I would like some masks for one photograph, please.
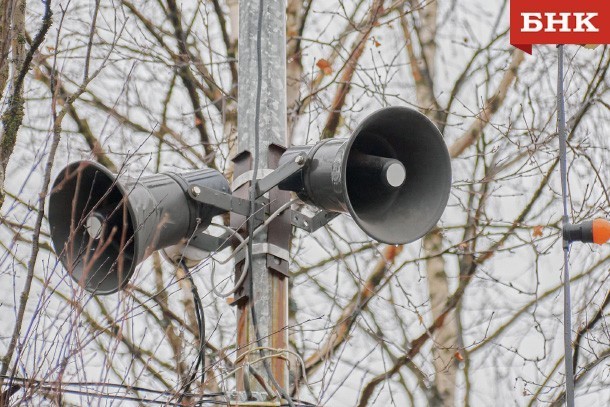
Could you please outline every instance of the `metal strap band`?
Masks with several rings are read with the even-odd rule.
[[[253,170],[249,170],[241,174],[233,180],[231,187],[233,192],[238,189],[238,188],[252,180]],[[262,179],[270,174],[275,170],[271,169],[259,169],[257,172],[257,179]]]
[[[252,255],[268,254],[272,255],[282,260],[289,261],[290,257],[289,251],[272,244],[266,243],[257,243],[252,246]],[[243,261],[245,257],[246,249],[240,251],[235,257],[237,262]]]

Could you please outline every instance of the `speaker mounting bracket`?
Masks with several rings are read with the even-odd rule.
[[[190,197],[198,202],[213,206],[220,209],[246,216],[250,216],[250,200],[239,198],[227,193],[198,185],[191,185],[188,190]],[[255,202],[255,216],[256,220],[265,220],[263,219],[264,214],[262,210],[265,204],[260,202]]]
[[[330,221],[339,215],[339,212],[320,211],[313,216],[308,216],[302,213],[297,211],[291,210],[291,221],[292,225],[311,233],[324,226]]]
[[[307,159],[306,154],[299,154],[294,159],[283,164],[276,168],[269,174],[256,183],[256,197],[259,198],[267,192],[289,177],[293,175],[302,169],[306,163]]]
[[[301,170],[305,165],[307,161],[307,156],[303,153],[295,156],[293,160],[287,162],[274,169],[262,169],[258,171],[258,181],[256,185],[256,198],[259,198],[286,179]],[[234,191],[246,183],[251,182],[253,174],[252,169],[243,173],[233,180],[232,187]]]
[[[205,233],[201,233],[196,235],[191,239],[187,242],[188,246],[189,246],[212,253],[222,250],[230,246],[233,241],[234,237],[233,233],[226,232],[219,236],[215,236]]]

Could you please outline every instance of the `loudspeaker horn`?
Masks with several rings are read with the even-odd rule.
[[[437,224],[447,204],[451,186],[451,164],[447,147],[439,130],[427,117],[413,109],[402,107],[388,107],[371,114],[358,126],[349,139],[331,139],[322,141],[312,146],[298,146],[289,148],[281,157],[280,164],[293,160],[298,154],[307,153],[308,160],[302,170],[285,180],[279,185],[280,189],[296,192],[302,201],[331,212],[347,212],[368,235],[379,241],[390,244],[406,244],[421,238]]]
[[[52,242],[62,264],[73,278],[94,294],[110,294],[124,288],[132,275],[136,266],[156,250],[180,243],[207,228],[213,217],[225,211],[199,203],[188,196],[187,188],[197,185],[224,192],[229,192],[228,182],[220,172],[207,168],[183,174],[163,173],[136,179],[116,176],[98,163],[87,161],[79,161],[68,165],[55,179],[49,201],[49,220]]]

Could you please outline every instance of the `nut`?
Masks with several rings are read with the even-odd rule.
[[[200,187],[195,185],[191,187],[191,192],[194,197],[196,197],[200,195],[201,193],[202,192]]]
[[[299,165],[300,165],[304,164],[305,160],[305,156],[303,155],[298,155],[295,159],[295,163]]]

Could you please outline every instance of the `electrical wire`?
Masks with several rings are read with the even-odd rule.
[[[177,406],[185,406],[193,404],[182,404],[179,402],[173,402],[169,400],[162,400],[158,397],[176,397],[176,392],[151,389],[138,386],[132,386],[115,383],[91,382],[71,382],[42,380],[33,378],[29,378],[1,376],[6,379],[10,378],[21,385],[26,392],[39,389],[52,393],[61,394],[70,394],[108,399],[127,401],[134,401],[142,403],[153,404]],[[130,392],[147,393],[158,396],[157,398],[105,393],[93,390],[92,387],[108,388]],[[226,394],[217,392],[204,394],[188,393],[187,396],[200,399],[220,397]],[[204,403],[219,404],[226,405],[225,401],[205,400],[207,401],[200,400]],[[72,386],[83,389],[71,389]]]
[[[257,81],[255,111],[254,140],[254,154],[252,179],[250,185],[250,209],[248,219],[248,228],[249,238],[247,246],[247,255],[249,259],[250,274],[253,266],[252,258],[254,229],[254,219],[256,196],[256,188],[258,176],[260,142],[259,138],[260,128],[260,116],[263,74],[262,63],[262,32],[264,5],[264,0],[259,0],[259,5],[257,27],[256,47],[257,69]],[[288,403],[290,407],[294,407],[294,404],[290,396],[279,384],[275,379],[269,366],[267,359],[263,359],[263,364],[268,377],[275,388]],[[257,345],[260,349],[261,357],[265,356],[259,332],[256,308],[255,302],[250,297],[250,305],[251,317]],[[253,290],[253,282],[254,278],[250,278],[249,290],[251,297]]]
[[[250,262],[250,256],[246,255],[244,256],[245,262],[242,269],[243,271],[232,289],[224,293],[219,292],[216,288],[215,279],[215,267],[213,262],[211,266],[211,277],[212,289],[215,295],[226,298],[240,289],[248,273]],[[228,226],[214,223],[213,225],[223,229],[232,234],[241,242],[225,260],[216,259],[214,256],[210,256],[214,261],[224,265],[226,264],[239,253],[244,246],[250,241],[250,235],[245,239]],[[267,227],[273,220],[287,209],[297,200],[293,199],[283,205],[267,218],[265,222],[261,225],[252,233],[252,237],[254,237]]]
[[[313,392],[308,378],[306,369],[306,365],[302,357],[296,352],[289,349],[281,349],[268,347],[264,347],[263,349],[272,351],[277,353],[269,356],[274,357],[286,357],[283,355],[287,353],[292,355],[296,358],[300,365],[303,378],[306,386]],[[260,351],[261,348],[255,347],[242,354],[236,358],[235,363],[237,363],[244,358],[249,354],[255,352]],[[227,376],[233,374],[242,367],[239,367],[226,374]],[[258,362],[256,361],[250,363],[252,364]]]
[[[263,230],[278,216],[291,206],[295,202],[300,199],[296,198],[286,203],[279,208],[272,214],[267,218],[265,222],[261,225],[252,233],[252,237],[256,236]],[[212,258],[222,264],[226,264],[229,260],[236,256],[246,243],[247,244],[250,240],[250,233],[245,239],[241,240],[239,245],[234,249],[232,254],[222,261]],[[214,223],[212,225],[220,227],[232,232],[235,233],[234,230],[224,225]]]
[[[563,82],[564,78],[564,45],[558,45],[558,68],[557,91],[557,106],[560,162],[561,187],[562,193],[563,215],[562,222],[564,226],[569,224],[568,208],[567,171],[567,138],[566,129],[565,98]],[[574,379],[571,329],[572,331],[571,314],[571,298],[570,287],[569,258],[570,242],[564,237],[563,243],[564,265],[564,274],[563,278],[564,288],[564,355],[566,382],[566,405],[569,407],[574,407]]]
[[[212,290],[214,294],[222,298],[226,298],[237,291],[240,288],[248,274],[250,257],[245,255],[245,262],[243,267],[242,272],[239,278],[235,283],[232,289],[224,293],[220,292],[216,287],[215,278],[215,271],[216,271],[214,263],[217,262],[221,264],[226,264],[229,260],[235,256],[238,251],[237,247],[229,257],[223,261],[216,259],[212,256],[211,257],[213,261],[211,265],[211,277]],[[215,224],[216,227],[226,228],[227,231],[231,231],[238,240],[240,240],[240,246],[245,243],[245,239],[240,235],[234,231],[230,228],[224,225]]]
[[[200,344],[196,361],[191,369],[193,372],[185,385],[185,392],[182,393],[178,401],[179,404],[185,396],[185,393],[188,393],[190,386],[196,379],[199,366],[201,366],[201,384],[205,383],[205,317],[202,302],[196,286],[189,269],[183,261],[179,263],[191,285],[191,291],[195,307],[196,320],[198,325],[199,335],[199,340]]]
[[[3,379],[10,379],[21,384],[28,385],[52,386],[57,388],[70,387],[99,387],[116,389],[128,391],[155,394],[161,396],[176,396],[175,392],[152,389],[139,386],[129,385],[117,383],[111,383],[87,381],[77,382],[46,380],[32,378],[12,377],[8,375],[0,376]],[[204,393],[206,394],[190,393],[186,395],[190,397],[216,397],[226,395],[222,392],[215,392],[213,393]]]
[[[31,391],[33,386],[48,393],[61,394],[72,394],[82,396],[125,401],[133,401],[150,405],[154,404],[172,406],[193,406],[192,402],[186,403],[174,402],[170,400],[163,400],[156,398],[104,393],[92,390],[92,387],[110,388],[132,392],[148,393],[156,396],[170,398],[176,396],[176,392],[151,389],[138,386],[133,386],[116,383],[92,382],[69,382],[63,381],[45,380],[4,375],[0,377],[4,379],[11,379],[23,386],[26,391]],[[207,405],[222,405],[227,406],[227,400],[212,400],[211,398],[221,397],[226,398],[227,394],[223,392],[214,392],[210,393],[186,393],[185,396],[199,399],[194,405],[200,406]],[[314,407],[317,406],[309,402],[299,400],[297,405],[300,407]],[[247,403],[239,402],[240,407],[241,405],[262,406],[271,404],[255,404],[260,402],[253,402]],[[289,406],[286,403],[280,404],[276,402],[275,406]],[[87,388],[82,390],[70,389],[69,387]],[[204,398],[208,400],[200,400]]]
[[[149,398],[123,395],[116,395],[104,393],[97,393],[89,391],[85,391],[68,389],[59,389],[52,387],[41,386],[39,387],[48,393],[63,394],[71,394],[106,399],[137,402],[142,403],[161,405],[178,406],[182,406],[186,407],[193,404],[184,404],[180,402],[173,402],[165,400],[157,400]],[[204,400],[198,405],[226,405],[227,402],[211,400]]]

